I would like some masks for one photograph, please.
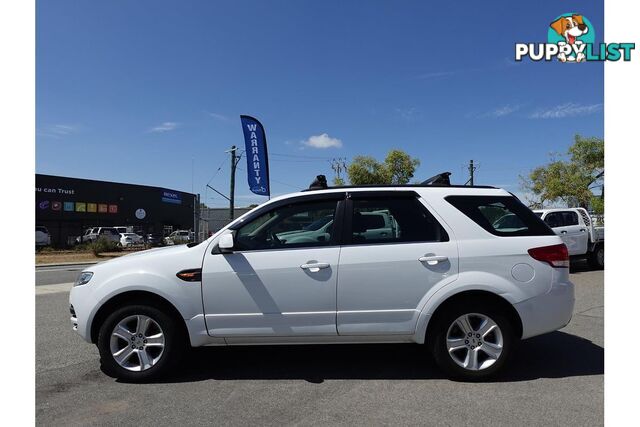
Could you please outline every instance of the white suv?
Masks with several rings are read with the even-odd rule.
[[[507,191],[490,187],[469,187],[438,185],[384,187],[341,187],[310,190],[275,198],[245,214],[202,243],[150,250],[95,265],[82,272],[70,294],[72,326],[86,341],[97,344],[105,373],[130,380],[146,380],[166,372],[185,348],[208,345],[300,344],[319,343],[426,343],[440,368],[453,378],[484,379],[496,374],[505,364],[518,341],[564,327],[571,320],[575,291],[569,279],[569,257],[563,241],[537,216]],[[311,223],[331,216],[333,225],[314,239],[287,238]],[[500,218],[512,214],[519,218],[502,228]],[[382,224],[369,213],[386,213]],[[373,232],[387,225],[385,232]]]

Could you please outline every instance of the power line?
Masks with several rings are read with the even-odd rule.
[[[286,157],[293,158],[314,159],[319,160],[323,160],[327,161],[332,159],[327,157],[313,156],[298,155],[290,154],[286,154],[276,153],[270,152],[269,155],[272,156]]]
[[[270,177],[269,180],[277,183],[283,185],[299,190],[300,188],[296,186],[291,185],[291,184],[279,181],[274,179]],[[245,170],[239,167],[238,167],[235,169],[245,172]]]
[[[214,178],[215,178],[222,168],[223,164],[225,163],[227,159],[223,159],[219,166],[216,170],[216,171],[209,181],[208,180],[207,185],[209,185]]]

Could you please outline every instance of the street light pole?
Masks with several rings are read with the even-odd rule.
[[[236,161],[236,152],[237,148],[234,144],[229,151],[231,155],[231,171],[230,188],[230,192],[229,203],[230,201],[229,210],[229,217],[230,221],[234,221],[234,207],[235,185],[235,175],[237,162]]]

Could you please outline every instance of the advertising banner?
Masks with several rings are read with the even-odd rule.
[[[269,173],[267,149],[266,137],[263,126],[257,119],[244,115],[240,115],[245,142],[245,153],[247,160],[247,177],[250,190],[257,195],[270,196]]]

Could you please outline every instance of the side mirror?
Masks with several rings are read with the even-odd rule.
[[[229,233],[222,236],[221,235],[218,245],[219,250],[223,253],[229,253],[233,251],[234,243],[233,234]]]

